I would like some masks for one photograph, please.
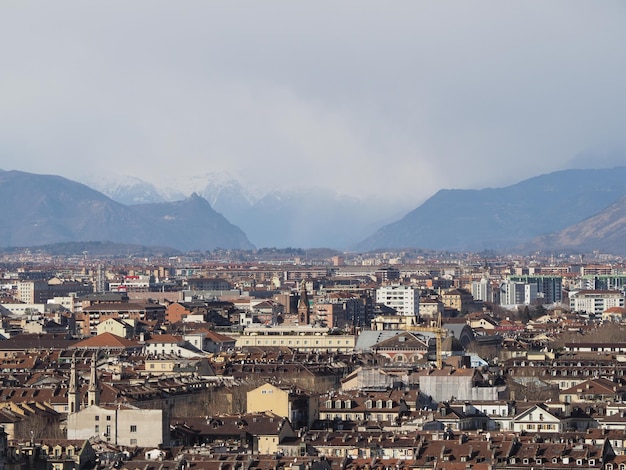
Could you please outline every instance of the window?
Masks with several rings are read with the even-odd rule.
[[[130,432],[132,433],[136,433],[137,431],[137,426],[135,425],[130,425]]]
[[[95,425],[94,431],[96,432],[94,433],[99,433],[99,425]]]
[[[130,439],[130,445],[137,445],[137,439]]]
[[[107,415],[106,417],[106,421],[111,421],[111,415]]]
[[[99,421],[100,420],[100,416],[96,415],[95,417],[95,421]]]

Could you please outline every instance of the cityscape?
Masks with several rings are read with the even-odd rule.
[[[626,348],[625,264],[622,258],[607,254],[522,256],[406,250],[359,253],[294,249],[226,250],[161,257],[142,254],[100,255],[85,251],[60,255],[36,248],[4,251],[0,260],[2,326],[0,330],[2,461],[4,468],[275,468],[536,468],[618,468],[626,462],[626,387],[624,383]]]
[[[626,14],[624,2],[456,0],[228,1],[109,0],[36,2],[0,1],[0,470],[626,470],[626,53]]]

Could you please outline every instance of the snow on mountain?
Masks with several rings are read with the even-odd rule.
[[[106,176],[86,183],[91,187],[106,195],[115,201],[125,205],[166,202],[171,200],[164,196],[154,185],[139,178],[131,176]]]

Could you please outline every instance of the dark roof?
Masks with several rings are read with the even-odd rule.
[[[59,334],[19,334],[8,339],[0,341],[0,350],[26,350],[57,349],[66,349],[79,341],[75,339],[68,339],[67,335]]]

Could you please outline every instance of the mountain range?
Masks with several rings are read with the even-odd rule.
[[[186,251],[197,250],[211,250],[218,247],[225,248],[249,249],[253,247],[242,230],[229,222],[225,217],[213,210],[206,200],[195,194],[181,201],[143,204],[129,206],[118,203],[101,193],[84,185],[59,176],[34,174],[17,171],[0,171],[0,209],[2,216],[0,227],[0,246],[32,246],[71,241],[108,241],[120,243],[167,246]]]
[[[185,187],[188,192],[195,192],[209,202],[212,207],[245,232],[253,244],[259,247],[286,247],[309,248],[324,247],[347,249],[384,224],[401,215],[403,211],[399,208],[391,212],[377,200],[364,200],[317,188],[279,189],[270,189],[266,192],[252,191],[229,173],[215,172],[196,176],[178,184],[178,188]],[[151,184],[134,177],[103,178],[86,183],[118,202],[129,205],[150,202],[172,201],[184,197],[183,192],[166,188],[156,188]]]
[[[611,238],[601,242],[602,225],[612,222],[612,215],[602,212],[614,203],[611,214],[626,203],[622,198],[626,193],[626,166],[612,169],[580,170],[564,170],[531,178],[507,187],[476,190],[461,190],[449,189],[441,190],[418,207],[397,221],[384,226],[357,245],[357,249],[364,251],[379,248],[415,247],[455,251],[510,250],[517,247],[532,251],[538,249],[564,249],[575,250],[589,247],[595,244],[606,248],[613,252],[626,252],[625,248],[619,244],[620,230],[616,226],[610,233]],[[601,224],[594,228],[586,224],[587,232],[577,231],[577,237],[573,237],[574,229],[570,229],[569,235],[535,238],[561,231],[595,215],[596,219],[590,219],[587,224],[594,222]],[[593,238],[589,238],[592,231],[596,232]],[[622,234],[626,227],[622,222]]]
[[[476,251],[488,250],[511,251],[564,250],[578,252],[596,250],[626,255],[626,167],[598,170],[564,170],[531,178],[510,186],[477,190],[443,189],[408,213],[385,225],[366,202],[317,189],[290,191],[272,190],[263,195],[252,195],[237,179],[205,178],[206,185],[187,197],[180,192],[158,188],[137,178],[128,178],[122,181],[101,181],[100,192],[85,185],[58,176],[33,174],[16,171],[0,171],[0,209],[3,215],[0,225],[0,246],[31,246],[70,241],[99,241],[169,247],[184,251],[213,249],[218,247],[230,249],[249,249],[254,247],[325,247],[363,251],[410,248],[457,251]],[[395,214],[387,210],[388,218]]]

